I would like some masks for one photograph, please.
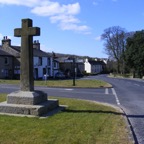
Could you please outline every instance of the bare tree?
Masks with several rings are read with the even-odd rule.
[[[115,60],[117,63],[117,72],[120,73],[120,66],[124,67],[124,54],[126,42],[125,31],[124,29],[118,26],[114,26],[109,28],[108,28],[104,30],[104,32],[101,37],[103,41],[104,40],[105,41],[104,45],[105,47],[105,51],[106,53],[110,58],[111,59]]]

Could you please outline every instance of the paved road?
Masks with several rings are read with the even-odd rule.
[[[144,80],[135,80],[116,78],[109,78],[105,76],[101,75],[102,76],[90,77],[88,78],[91,79],[98,79],[106,81],[112,84],[115,91],[115,95],[117,100],[117,104],[123,109],[126,114],[128,118],[128,119],[132,125],[133,131],[136,141],[136,143],[143,144],[144,144]]]
[[[72,88],[52,88],[36,86],[35,89],[36,90],[40,90],[45,91],[48,95],[49,96],[54,96],[70,98],[75,98],[79,99],[92,100],[100,102],[103,102],[115,105],[117,105],[113,92],[113,89],[111,88],[107,89],[109,88],[102,89],[104,88],[94,89],[88,89]],[[0,84],[0,93],[11,93],[11,92],[19,90],[19,86],[15,85]]]
[[[115,78],[109,78],[104,75],[100,75],[102,76],[95,76],[85,78],[87,79],[98,79],[106,81],[112,84],[114,88],[107,88],[93,89],[89,89],[69,88],[70,89],[62,88],[55,88],[39,87],[35,87],[36,90],[42,90],[46,92],[50,96],[57,96],[61,97],[74,98],[90,100],[101,102],[103,102],[111,104],[116,105],[122,108],[126,114],[128,119],[132,125],[133,134],[134,134],[136,141],[136,143],[143,144],[144,144],[144,81],[140,80],[121,79]],[[0,84],[0,93],[8,93],[19,90],[19,86],[14,85],[10,85]]]

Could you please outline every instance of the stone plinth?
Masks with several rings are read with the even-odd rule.
[[[13,92],[7,95],[7,103],[14,104],[18,104],[31,105],[35,105],[46,101],[47,99],[47,94],[41,91],[31,91],[33,92],[27,91],[15,91],[17,92]]]
[[[0,113],[9,114],[15,114],[24,115],[31,116],[29,115],[36,116],[41,116],[46,114],[50,111],[54,109],[59,107],[59,103],[58,100],[47,100],[47,94],[41,91],[27,92],[21,91],[17,91],[19,92],[14,92],[10,94],[7,95],[7,101],[5,102],[0,103]]]

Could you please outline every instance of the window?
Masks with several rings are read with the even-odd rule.
[[[57,64],[54,60],[54,68],[56,68]]]
[[[42,63],[42,57],[39,57],[38,63],[41,67]]]
[[[9,76],[9,71],[10,70],[6,69],[4,71],[4,76],[7,77]]]
[[[6,57],[4,59],[4,64],[7,65],[9,64],[9,59],[10,58]]]
[[[43,68],[43,75],[46,74],[46,68]]]
[[[50,66],[50,58],[48,58],[48,66]]]

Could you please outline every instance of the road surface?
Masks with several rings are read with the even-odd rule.
[[[98,79],[106,81],[112,84],[115,92],[114,93],[118,106],[119,106],[123,109],[126,114],[128,119],[132,126],[132,131],[134,135],[136,143],[140,144],[144,144],[144,80],[135,79],[137,80],[132,79],[114,78],[110,78],[103,75],[100,76],[90,77],[88,78],[91,79]]]

